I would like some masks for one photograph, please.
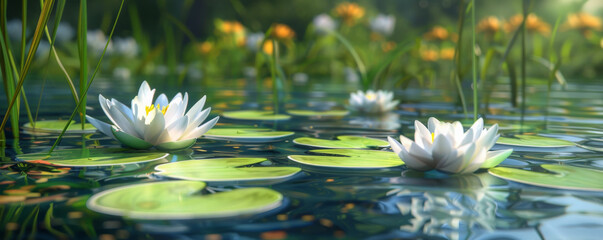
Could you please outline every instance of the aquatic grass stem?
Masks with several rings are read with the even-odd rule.
[[[477,80],[477,61],[475,52],[476,46],[476,35],[475,12],[475,0],[472,0],[471,2],[472,8],[471,6],[472,30],[472,47],[471,51],[472,57],[472,67],[473,89],[474,116],[472,120],[477,121],[479,108],[478,101],[478,92],[477,87],[478,89]],[[484,81],[484,79],[481,80]]]
[[[548,50],[549,60],[550,63],[555,64],[551,71],[548,79],[546,96],[545,105],[545,123],[544,125],[546,130],[548,124],[549,110],[550,98],[550,94],[553,81],[558,70],[560,66],[560,61],[557,60],[558,58],[554,49],[554,44],[560,23],[561,19],[561,16],[558,16],[553,29],[551,38],[549,42]]]
[[[336,37],[346,48],[349,51],[353,58],[357,66],[358,70],[360,73],[362,81],[363,90],[367,90],[370,85],[370,81],[367,76],[367,73],[366,68],[362,60],[357,52],[353,47],[349,41],[342,35],[334,31],[331,31],[332,34],[336,36]]]
[[[122,0],[121,4],[112,28],[104,48],[97,65],[90,79],[86,85],[85,91],[81,94],[77,105],[59,136],[57,138],[48,153],[50,155],[56,147],[60,142],[71,122],[82,105],[85,101],[82,99],[86,98],[87,93],[94,79],[100,68],[100,66],[112,37],[126,0]]]
[[[526,25],[525,23],[527,18],[528,12],[527,0],[523,0],[522,3],[523,19],[521,27],[521,85],[521,95],[522,99],[521,106],[520,127],[520,131],[523,132],[523,128],[525,115],[526,101]]]
[[[4,115],[2,123],[0,125],[0,130],[4,130],[9,114],[13,108],[23,86],[24,81],[31,65],[42,36],[43,30],[47,23],[55,0],[46,0],[43,7],[34,33],[32,42],[29,49],[25,63],[19,75],[19,80],[15,89],[16,92],[13,94],[10,102],[6,112]],[[3,52],[8,50],[6,43],[3,43]],[[6,65],[8,62],[2,62],[2,65]],[[18,127],[16,130],[14,129],[13,131],[18,131]],[[6,72],[7,68],[3,70]],[[7,9],[3,9],[4,12]]]
[[[79,90],[81,96],[86,90],[88,79],[88,64],[87,41],[87,0],[80,0],[79,16],[78,21],[78,34],[77,39],[79,58],[80,72],[80,76]],[[85,127],[86,103],[86,98],[82,98],[83,104],[79,104],[81,127],[83,131]]]
[[[465,118],[465,120],[468,116],[466,100],[464,93],[462,89],[461,81],[462,77],[461,70],[461,55],[463,34],[463,27],[465,19],[466,12],[469,6],[467,8],[463,8],[463,0],[460,0],[459,10],[458,33],[458,39],[457,43],[455,47],[454,59],[455,71],[453,74],[453,80],[455,83],[458,92],[462,107]]]

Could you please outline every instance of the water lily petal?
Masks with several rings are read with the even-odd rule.
[[[498,165],[510,156],[513,151],[513,149],[505,149],[503,150],[491,151],[487,152],[486,159],[482,165],[481,164],[480,168],[490,168],[494,167]]]
[[[139,89],[138,96],[138,98],[143,108],[143,111],[145,106],[150,106],[152,103],[153,97],[155,92],[155,88],[151,90],[149,84],[148,85],[147,81],[143,81]]]
[[[433,165],[432,163],[431,156],[428,156],[426,152],[422,153],[421,152],[422,149],[413,143],[410,148],[408,152],[404,150],[402,152],[402,158],[408,168],[409,168],[421,171],[425,171],[433,169]]]
[[[499,136],[497,133],[498,131],[498,124],[494,124],[491,128],[481,134],[483,135],[479,137],[477,141],[479,144],[479,146],[488,149],[492,148],[495,144]]]
[[[473,129],[473,133],[474,133],[473,137],[473,141],[476,141],[482,133],[482,131],[484,127],[483,119],[481,118],[480,118],[472,125],[471,129]]]
[[[166,127],[166,131],[168,132],[171,139],[180,139],[183,134],[187,128],[188,124],[188,118],[186,117],[181,117],[181,118],[175,121]]]
[[[192,131],[187,134],[184,134],[184,135],[180,140],[195,138],[199,138],[201,136],[209,130],[216,124],[219,119],[219,117],[215,117],[215,118],[196,128]]]
[[[106,135],[114,139],[116,139],[115,138],[111,130],[112,126],[111,125],[94,118],[90,116],[86,115],[86,117],[87,121],[93,125],[95,127],[101,132]]]
[[[197,127],[206,119],[210,112],[211,108],[208,108],[199,113],[198,112],[196,116],[190,116],[192,117],[185,116],[189,119],[188,122],[188,126],[185,132],[189,132],[196,128]]]
[[[428,120],[428,128],[429,132],[434,133],[436,129],[436,127],[440,126],[441,124],[439,120],[433,117],[430,117]]]
[[[158,106],[163,107],[161,108],[168,106],[169,103],[168,100],[167,96],[163,93],[158,96],[158,97],[155,101],[155,105]]]
[[[152,118],[149,122],[147,119],[147,122],[145,126],[144,135],[144,140],[153,144],[153,145],[157,145],[158,143],[157,141],[159,137],[165,130],[165,120],[163,114],[159,113],[157,109],[154,109],[149,112],[149,118],[153,117]]]
[[[391,147],[394,152],[400,156],[400,152],[404,150],[402,149],[405,149],[398,141],[388,136],[387,139],[390,144]]]
[[[99,95],[99,99],[101,107],[107,116],[113,123],[116,127],[125,132],[131,135],[137,136],[136,132],[133,127],[132,121],[127,117],[110,101],[105,98],[101,95]]]
[[[134,118],[133,113],[131,109],[119,101],[115,99],[111,99],[111,103],[126,117],[130,120],[131,123]]]
[[[422,148],[429,152],[431,152],[432,141],[432,137],[431,133],[422,123],[417,120],[415,120],[415,143],[419,145]]]
[[[189,117],[189,119],[193,118],[202,110],[206,100],[206,96],[204,96],[199,100],[190,108],[186,114],[187,117]]]
[[[470,173],[474,172],[479,169],[482,164],[486,161],[487,151],[487,150],[483,148],[479,148],[472,158],[469,163],[460,173]]]
[[[444,160],[445,159],[447,159],[450,154],[455,153],[453,146],[451,142],[448,138],[442,135],[437,135],[434,140],[433,146],[432,149],[432,156],[435,162],[437,163]]]

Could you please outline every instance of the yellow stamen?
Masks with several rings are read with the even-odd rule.
[[[365,96],[368,100],[372,100],[376,99],[376,95],[374,94],[366,94]]]
[[[145,106],[146,115],[147,115],[156,108],[158,109],[164,116],[167,111],[169,106],[169,105],[166,106],[162,108],[160,105],[154,106],[156,105]]]
[[[434,142],[435,134],[436,133],[431,133],[432,144]]]

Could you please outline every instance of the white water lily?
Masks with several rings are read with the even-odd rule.
[[[183,95],[179,92],[169,103],[166,94],[160,94],[153,104],[155,89],[151,89],[145,80],[141,85],[138,94],[131,102],[131,108],[114,99],[109,100],[99,95],[100,106],[113,124],[113,126],[86,115],[87,120],[103,133],[117,140],[126,146],[137,149],[147,149],[153,146],[161,150],[174,150],[187,148],[193,145],[197,138],[201,136],[215,125],[219,118],[219,116],[201,125],[210,113],[211,108],[202,109],[206,99],[205,95],[185,113],[188,102],[188,92]]]
[[[327,14],[323,13],[318,15],[314,17],[313,21],[313,25],[314,25],[317,32],[317,33],[321,34],[325,34],[335,30],[337,27],[337,23]]]
[[[388,112],[392,110],[396,107],[399,102],[398,100],[393,100],[393,92],[389,91],[380,90],[376,91],[370,90],[364,92],[360,90],[354,93],[351,93],[349,101],[349,106],[350,110],[359,112],[364,113],[380,113],[380,114]]]
[[[370,27],[373,32],[379,33],[388,36],[392,34],[395,26],[395,16],[391,15],[378,14],[377,16],[370,21]]]
[[[428,127],[425,127],[420,121],[415,121],[415,141],[410,140],[404,136],[400,136],[401,143],[390,137],[388,139],[394,152],[403,160],[408,168],[421,171],[426,171],[435,169],[449,173],[471,173],[481,168],[490,168],[496,166],[505,159],[512,153],[512,149],[508,149],[495,151],[489,151],[494,145],[499,137],[497,124],[487,129],[484,128],[483,120],[480,117],[467,132],[462,132],[464,131],[461,123],[457,121],[452,123],[442,122],[432,117],[428,119]]]

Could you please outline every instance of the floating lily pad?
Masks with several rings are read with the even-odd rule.
[[[146,162],[158,160],[166,157],[168,154],[164,153],[144,151],[135,151],[119,148],[94,148],[85,150],[79,149],[62,149],[53,151],[51,155],[48,155],[47,152],[33,153],[23,154],[17,155],[17,158],[23,161],[28,161],[43,160],[55,165],[61,166],[78,167],[107,166],[130,164]]]
[[[205,133],[203,137],[210,139],[225,140],[237,142],[254,143],[272,142],[279,141],[294,134],[294,132],[286,131],[272,131],[271,129],[261,128],[214,128]]]
[[[382,147],[386,147],[390,145],[387,141],[371,138],[359,136],[338,136],[337,139],[339,140],[332,140],[304,137],[294,139],[293,142],[297,144],[306,146],[324,148],[335,148],[340,149],[345,148],[350,149],[359,148]]]
[[[344,168],[369,169],[393,167],[404,165],[396,153],[385,151],[369,150],[347,149],[322,149],[320,150],[312,150],[308,152],[313,153],[338,155],[340,156],[300,155],[292,155],[288,156],[289,159],[302,164],[321,167]]]
[[[215,158],[211,159],[205,159],[193,160],[181,161],[163,164],[156,166],[154,170],[161,171],[174,171],[186,169],[196,169],[203,168],[201,169],[210,168],[230,168],[243,166],[257,163],[262,162],[268,160],[265,158]]]
[[[199,192],[207,185],[203,182],[195,181],[169,181],[165,182],[157,182],[133,185],[107,190],[94,195],[87,201],[87,207],[94,211],[112,215],[123,216],[135,219],[173,220],[180,219],[201,219],[231,217],[261,213],[277,208],[282,204],[283,196],[278,192],[265,188],[246,188],[212,194],[203,195]]]
[[[209,159],[182,161],[163,164],[156,167],[156,170],[161,171],[155,174],[167,177],[186,180],[205,181],[211,182],[214,181],[242,181],[259,180],[280,179],[289,177],[302,170],[296,167],[262,167],[236,168],[237,167],[252,164],[268,160],[264,158],[219,158],[217,159]]]
[[[575,143],[569,141],[553,138],[545,137],[534,135],[515,135],[512,137],[499,137],[497,144],[517,146],[528,147],[544,147],[549,148],[560,147],[564,147],[575,146]]]
[[[24,128],[32,132],[60,133],[61,133],[63,129],[67,123],[67,120],[46,120],[42,121],[35,121],[35,128],[31,122],[23,124],[23,128]],[[67,133],[93,133],[97,131],[95,127],[91,124],[85,123],[83,131],[81,127],[81,123],[76,123],[73,120],[67,129]]]
[[[223,112],[222,115],[227,118],[241,120],[261,120],[259,121],[266,120],[287,120],[291,118],[291,116],[282,114],[276,114],[272,111],[250,110],[243,110],[241,111],[240,111]]]
[[[302,110],[288,110],[287,113],[293,116],[303,117],[318,118],[319,118],[342,117],[348,115],[350,111],[344,110],[332,110],[324,111]]]
[[[512,168],[500,167],[489,169],[489,172],[495,176],[509,180],[527,184],[545,187],[578,190],[603,191],[603,171],[599,170],[583,168],[565,165],[542,164],[541,167],[554,173],[544,173]]]

